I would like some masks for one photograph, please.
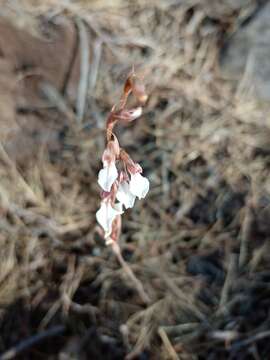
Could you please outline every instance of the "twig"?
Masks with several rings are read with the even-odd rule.
[[[26,182],[18,170],[14,162],[12,161],[7,153],[4,148],[1,142],[0,143],[0,155],[8,167],[12,176],[22,187],[25,191],[28,197],[33,203],[38,204],[41,202],[39,200],[33,191],[30,187]]]
[[[94,55],[93,61],[91,66],[91,70],[89,76],[89,89],[91,94],[93,93],[96,83],[97,79],[100,62],[102,51],[102,42],[101,40],[97,40],[94,45],[93,52],[93,57]]]
[[[241,233],[240,253],[239,256],[239,267],[241,268],[247,264],[249,257],[250,250],[249,247],[252,237],[252,231],[254,227],[254,216],[252,207],[248,205],[246,209],[245,210],[245,215],[242,226]]]
[[[90,304],[84,304],[82,305],[71,301],[70,304],[70,309],[79,314],[87,314],[91,316],[91,317],[95,319],[96,316],[99,311],[100,310],[96,307]]]
[[[166,333],[162,327],[161,326],[158,330],[158,332],[160,336],[164,346],[167,351],[168,355],[169,355],[170,359],[175,360],[179,360],[179,358],[169,339]]]
[[[146,293],[144,289],[142,284],[137,278],[130,267],[125,261],[121,253],[120,247],[119,247],[118,243],[114,242],[112,242],[112,249],[118,260],[123,269],[126,273],[127,275],[134,284],[141,298],[145,304],[149,304],[151,301],[149,297]]]
[[[74,40],[73,45],[71,51],[70,59],[65,71],[63,82],[60,92],[63,96],[64,98],[67,94],[68,90],[68,86],[70,79],[71,81],[72,74],[76,61],[78,54],[79,41],[78,40],[78,31],[76,31],[76,35],[74,36]]]
[[[15,358],[17,356],[24,351],[41,342],[51,337],[53,337],[58,336],[63,334],[66,328],[62,325],[58,325],[56,326],[51,328],[47,330],[33,336],[22,341],[17,345],[13,347],[1,355],[0,356],[0,360],[7,360]]]
[[[270,337],[270,331],[268,330],[255,335],[247,339],[240,341],[235,344],[232,345],[231,350],[236,351],[238,351],[242,348],[247,346],[253,343],[261,340],[265,338]]]
[[[58,90],[50,84],[45,82],[41,84],[41,89],[48,100],[52,105],[56,107],[59,111],[65,115],[70,122],[70,123],[74,121],[74,114],[70,108],[68,106],[64,98]]]
[[[198,322],[193,322],[191,323],[185,323],[177,325],[169,326],[162,326],[162,328],[166,333],[167,335],[177,337],[175,336],[180,336],[186,333],[192,332],[193,331],[200,326]]]
[[[219,309],[226,305],[227,301],[228,303],[229,292],[233,283],[234,278],[235,280],[235,275],[237,267],[237,257],[239,257],[235,254],[231,254],[229,261],[228,269],[227,274],[222,291],[219,305]]]
[[[57,300],[50,308],[42,320],[39,326],[39,329],[42,329],[46,327],[47,325],[55,315],[60,308],[61,307],[61,303],[60,300]]]
[[[190,297],[175,284],[175,282],[164,273],[160,274],[160,276],[163,280],[170,291],[177,299],[178,302],[185,308],[189,310],[194,314],[202,321],[206,320],[204,315],[196,305],[196,304],[192,298]]]
[[[87,95],[89,79],[89,53],[90,55],[89,42],[88,33],[85,25],[83,21],[79,17],[75,20],[78,28],[80,42],[81,58],[80,75],[80,79],[78,89],[77,101],[76,106],[77,119],[79,123],[81,123],[84,115]]]

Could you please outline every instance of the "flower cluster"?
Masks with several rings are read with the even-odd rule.
[[[146,102],[147,98],[143,84],[133,71],[126,80],[122,96],[118,106],[113,107],[108,118],[106,126],[106,134],[107,144],[102,157],[103,168],[99,171],[98,178],[98,185],[102,188],[101,197],[101,205],[96,214],[96,218],[98,222],[104,230],[104,237],[107,244],[117,241],[121,230],[121,216],[125,209],[132,208],[134,205],[136,197],[140,199],[145,197],[149,189],[149,182],[147,178],[142,175],[142,169],[140,165],[134,162],[125,150],[120,147],[118,140],[113,131],[114,127],[118,122],[127,123],[133,121],[142,115],[142,106],[131,109],[126,109],[127,99],[131,93],[135,96],[136,100],[142,105]]]

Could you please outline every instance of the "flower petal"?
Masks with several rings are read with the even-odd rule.
[[[110,192],[112,184],[114,183],[118,176],[118,172],[116,166],[114,162],[109,163],[109,164],[99,171],[98,178],[98,183],[103,190],[107,192]]]
[[[142,108],[140,107],[138,107],[133,109],[127,110],[121,110],[117,116],[117,118],[123,121],[124,122],[131,122],[135,120],[141,116],[142,114]]]
[[[134,204],[136,196],[130,192],[129,185],[127,181],[124,181],[120,183],[116,196],[117,200],[124,205],[126,209],[131,208],[135,205]]]
[[[112,229],[112,224],[117,215],[119,215],[123,213],[122,206],[122,204],[116,204],[113,208],[110,203],[106,202],[102,202],[101,205],[100,209],[98,210],[96,214],[96,218],[98,222],[104,230],[105,234],[104,237],[106,238],[111,235]]]
[[[115,206],[112,208],[118,212],[118,214],[122,214],[124,211],[123,212],[123,207],[121,203],[117,203],[113,205]]]
[[[140,174],[138,172],[134,174],[131,174],[131,178],[130,182],[129,187],[131,193],[136,196],[140,199],[145,197],[149,190],[149,180],[145,177]]]

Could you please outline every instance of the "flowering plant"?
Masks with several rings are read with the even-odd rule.
[[[124,87],[122,96],[118,105],[114,105],[108,117],[106,125],[106,140],[107,144],[102,157],[103,168],[99,171],[98,178],[98,183],[102,189],[101,196],[101,205],[96,214],[96,218],[104,233],[106,244],[110,244],[114,243],[118,240],[121,230],[121,216],[124,212],[124,209],[133,208],[137,196],[140,199],[144,198],[149,190],[149,180],[142,175],[142,167],[137,163],[135,163],[126,151],[120,147],[119,142],[113,131],[116,123],[128,123],[140,117],[142,113],[142,105],[144,105],[147,99],[144,86],[140,79],[133,70],[126,80]],[[131,109],[127,109],[127,101],[130,94],[133,94],[140,106]]]

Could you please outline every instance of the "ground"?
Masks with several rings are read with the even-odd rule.
[[[221,64],[224,50],[230,38],[263,2],[225,0],[221,2],[191,0],[131,1],[35,1],[25,0],[20,2],[2,1],[0,24],[0,123],[1,127],[0,166],[1,253],[0,272],[0,359],[103,359],[267,359],[269,352],[270,267],[269,263],[270,171],[270,130],[268,103],[243,90],[239,81],[224,74]],[[119,243],[125,260],[141,283],[150,301],[146,303],[117,259],[110,246],[106,246],[96,223],[95,214],[99,206],[100,192],[97,181],[104,144],[104,131],[106,116],[121,94],[124,81],[133,66],[144,79],[149,98],[142,117],[127,126],[118,126],[117,133],[121,144],[142,167],[151,184],[149,195],[123,216],[123,229]]]

